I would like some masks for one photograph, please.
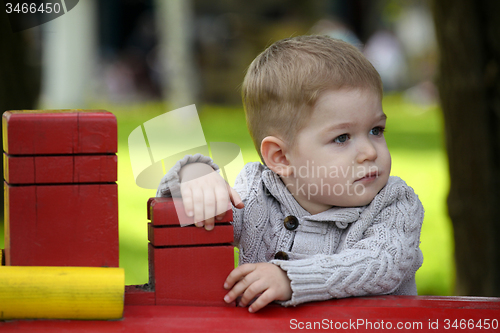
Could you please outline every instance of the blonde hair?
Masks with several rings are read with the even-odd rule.
[[[242,95],[248,128],[261,159],[260,144],[265,137],[271,135],[278,136],[290,145],[293,145],[296,133],[305,126],[316,101],[320,94],[324,91],[330,89],[353,88],[360,87],[372,89],[382,97],[382,85],[380,77],[376,70],[357,48],[345,42],[325,36],[298,36],[277,41],[256,57],[249,67],[242,85]]]

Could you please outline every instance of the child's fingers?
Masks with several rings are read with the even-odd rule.
[[[192,193],[190,188],[184,184],[181,184],[180,188],[181,192],[182,200],[184,207],[185,212],[187,216],[191,217],[194,215],[193,210],[193,202]]]
[[[224,286],[225,289],[231,289],[235,283],[251,272],[255,270],[255,264],[244,264],[240,266],[239,266],[231,271],[231,272],[226,279]]]
[[[237,297],[243,293],[249,284],[249,283],[253,282],[249,276],[250,273],[254,271],[256,266],[253,264],[244,264],[234,269],[228,276],[224,284],[224,289],[232,289],[225,295],[224,300],[228,303],[233,302]]]
[[[249,307],[248,311],[252,313],[256,312],[275,300],[276,298],[274,295],[273,291],[269,289],[268,289],[260,295]]]
[[[193,204],[193,213],[195,225],[198,227],[202,227],[203,226],[204,216],[204,198],[202,190],[198,188],[193,188],[192,190]]]
[[[186,181],[181,183],[181,194],[186,215],[193,217],[196,226],[201,227],[204,225],[206,230],[212,230],[214,227],[214,218],[223,218],[227,210],[231,209],[230,201],[236,202],[237,207],[242,208],[243,204],[237,192],[231,189],[219,174],[213,172],[200,177],[189,180],[186,175]]]
[[[239,303],[240,306],[246,306],[260,294],[264,292],[268,287],[268,286],[263,280],[256,277],[249,279],[252,282],[249,281],[244,291],[243,292],[241,299]],[[237,287],[239,283],[233,288],[233,289]]]
[[[204,221],[205,229],[208,230],[212,230],[214,227],[214,219],[216,208],[216,202],[215,197],[213,192],[209,190],[207,190],[203,192],[204,198],[204,217],[205,223]]]
[[[225,295],[224,300],[228,303],[233,302],[238,296],[242,295],[246,295],[246,298],[241,300],[240,303],[241,306],[246,306],[252,298],[248,299],[252,293],[255,297],[256,294],[253,294],[253,289],[249,292],[248,289],[250,287],[259,279],[254,275],[249,274],[236,283],[234,285],[230,291]]]
[[[219,220],[223,218],[227,210],[230,209],[229,202],[229,196],[227,191],[225,187],[219,187],[215,189],[216,203],[216,218]]]
[[[237,282],[230,291],[225,295],[224,300],[226,303],[230,303],[236,300],[236,298],[245,292],[246,288],[246,284],[243,282]]]
[[[244,207],[244,205],[239,195],[234,189],[229,186],[228,185],[229,190],[229,194],[231,201],[235,207],[240,209]]]

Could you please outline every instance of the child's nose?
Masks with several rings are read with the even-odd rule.
[[[359,143],[358,150],[357,159],[358,163],[361,163],[367,160],[372,161],[376,159],[377,157],[377,151],[375,147],[372,142],[368,139],[366,139]]]

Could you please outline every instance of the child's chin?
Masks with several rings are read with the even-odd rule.
[[[344,203],[336,206],[347,207],[360,207],[369,205],[373,200],[376,194],[374,195],[365,194],[361,196],[354,196],[343,202],[341,203]]]
[[[356,206],[366,206],[368,205],[373,201],[374,197],[374,196],[367,199],[361,200],[360,199],[360,204]]]

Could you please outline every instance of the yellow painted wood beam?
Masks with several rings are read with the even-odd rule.
[[[15,319],[81,319],[94,320],[119,319],[123,317],[124,294],[124,270],[120,268],[78,267],[42,267],[0,266],[0,320]]]

